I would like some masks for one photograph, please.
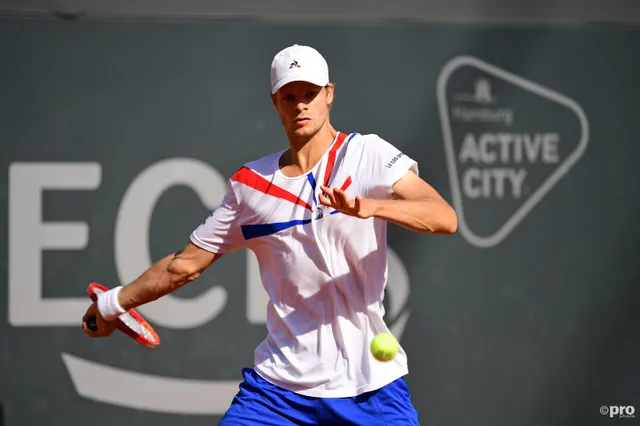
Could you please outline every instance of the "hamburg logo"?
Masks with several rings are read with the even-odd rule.
[[[445,65],[440,74],[437,85],[437,95],[447,163],[454,206],[459,216],[461,234],[472,245],[483,248],[499,245],[571,169],[586,151],[589,134],[588,120],[581,107],[573,100],[554,91],[473,57],[462,56],[454,58]]]

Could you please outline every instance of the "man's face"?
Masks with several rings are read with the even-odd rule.
[[[272,97],[273,102],[276,109],[279,113],[281,121],[288,135],[300,137],[310,137],[317,133],[327,121],[329,116],[330,105],[333,101],[333,86],[328,86],[325,88],[306,82],[291,82],[282,87]]]

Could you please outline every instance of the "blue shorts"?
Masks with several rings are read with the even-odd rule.
[[[419,425],[417,413],[411,402],[408,387],[404,379],[400,378],[380,389],[368,392],[355,397],[339,398],[315,398],[301,395],[283,389],[264,380],[252,369],[242,369],[244,380],[240,385],[240,390],[233,400],[231,405],[218,426],[237,426],[242,425],[279,426],[294,425],[298,426],[315,425],[364,425],[368,426],[387,425],[399,426],[412,425]]]

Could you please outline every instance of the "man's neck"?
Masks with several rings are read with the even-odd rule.
[[[322,127],[317,133],[310,138],[301,139],[289,138],[290,149],[283,156],[280,164],[286,174],[291,175],[304,174],[311,170],[319,161],[329,148],[335,139],[337,132],[329,123]]]

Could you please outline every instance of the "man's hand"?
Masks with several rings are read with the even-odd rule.
[[[345,192],[339,189],[331,189],[325,186],[321,186],[322,192],[319,197],[321,204],[333,208],[342,213],[359,218],[366,218],[375,217],[416,232],[443,234],[451,234],[457,231],[457,217],[456,213],[437,191],[412,171],[408,171],[405,176],[394,184],[392,190],[392,199],[373,199],[356,197],[355,200],[348,197]]]
[[[364,219],[374,216],[376,214],[378,207],[376,200],[368,199],[363,199],[357,195],[355,199],[349,198],[344,191],[337,188],[335,189],[331,189],[321,184],[322,193],[319,196],[320,203],[325,206],[330,207],[344,214]]]
[[[97,307],[97,305],[94,301],[90,306],[83,317],[82,322],[83,322],[82,326],[84,331],[90,336],[96,338],[109,336],[114,332],[116,328],[116,320],[110,321],[105,320],[101,315]],[[88,327],[87,322],[91,317],[95,317],[95,321],[97,329],[95,332]]]

